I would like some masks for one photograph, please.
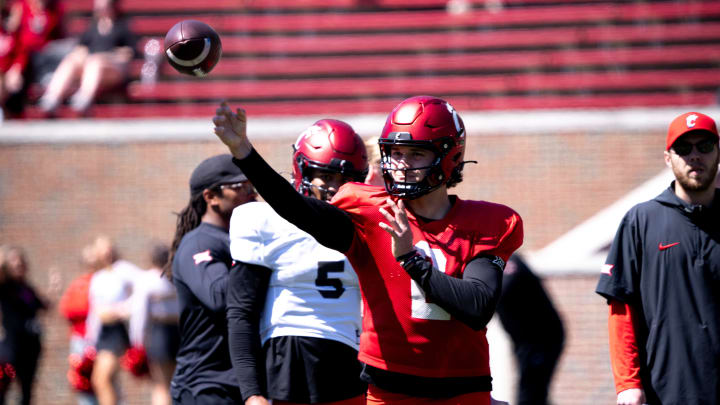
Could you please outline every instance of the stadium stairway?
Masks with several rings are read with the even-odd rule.
[[[192,0],[123,0],[133,30],[141,37],[140,53],[149,39],[162,40],[166,31],[180,19],[199,19],[216,28],[223,42],[223,57],[213,71],[203,79],[180,75],[163,62],[157,82],[150,85],[139,80],[144,59],[135,59],[125,97],[102,98],[89,114],[96,117],[210,117],[219,100],[225,99],[255,115],[339,114],[387,112],[401,99],[415,94],[430,94],[448,98],[460,110],[643,107],[716,104],[720,85],[720,1],[476,0],[219,0],[204,2]],[[88,23],[92,0],[73,0],[67,3],[70,32],[78,35]],[[29,108],[28,117],[39,116],[36,108]],[[68,109],[63,109],[60,116],[72,116]]]

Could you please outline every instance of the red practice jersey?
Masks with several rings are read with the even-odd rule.
[[[341,188],[331,203],[349,213],[355,225],[355,238],[346,254],[358,275],[364,300],[363,332],[361,337],[359,360],[371,366],[393,372],[433,378],[482,376],[490,375],[486,329],[475,331],[437,305],[427,301],[422,290],[396,261],[391,251],[391,236],[377,225],[386,221],[379,210],[388,197],[385,188],[350,182]],[[467,263],[480,254],[496,255],[505,261],[521,245],[523,237],[522,220],[518,214],[506,206],[482,201],[467,201],[451,196],[454,204],[444,219],[425,222],[407,211],[416,249],[431,259],[435,269],[461,279]]]

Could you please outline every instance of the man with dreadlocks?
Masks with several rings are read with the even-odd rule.
[[[181,338],[176,368],[171,385],[172,403],[181,405],[230,404],[241,403],[242,399],[229,356],[225,315],[226,303],[225,295],[231,260],[228,231],[233,208],[256,199],[256,194],[252,186],[238,167],[233,164],[231,154],[213,156],[203,161],[193,172],[190,179],[190,203],[179,215],[176,232],[166,270],[171,269],[171,275],[177,291],[180,310],[179,328]]]

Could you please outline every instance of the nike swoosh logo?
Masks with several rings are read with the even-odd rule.
[[[679,244],[679,242],[675,242],[677,243],[673,243],[665,245],[664,245],[661,243],[659,243],[659,247],[658,245],[660,251],[665,250],[671,247],[675,246]]]

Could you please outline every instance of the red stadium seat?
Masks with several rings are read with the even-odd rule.
[[[401,98],[422,92],[451,98],[456,108],[491,109],[576,108],[713,104],[720,81],[720,2],[616,2],[604,0],[506,0],[495,2],[468,0],[466,13],[447,13],[447,0],[219,0],[207,3],[188,0],[123,0],[134,30],[146,39],[163,37],[167,29],[180,19],[193,18],[208,22],[221,34],[224,56],[209,76],[198,80],[178,73],[165,64],[154,87],[145,86],[138,81],[131,83],[123,102],[116,97],[100,101],[91,114],[98,117],[143,116],[210,116],[219,99],[226,98],[256,114],[298,114],[366,112],[385,112]],[[79,33],[86,27],[92,0],[68,1],[70,32]],[[139,77],[143,60],[133,62],[132,75]]]

